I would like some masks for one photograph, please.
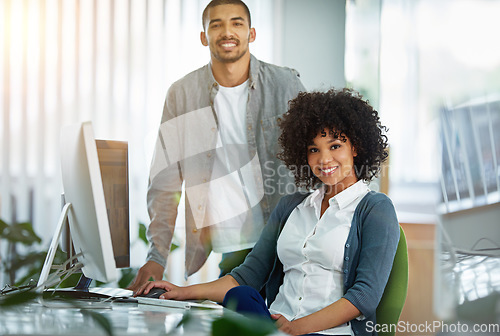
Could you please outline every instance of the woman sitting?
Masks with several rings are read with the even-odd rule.
[[[380,170],[380,165],[387,157],[387,140],[377,112],[355,92],[349,89],[333,90],[326,92],[301,93],[290,103],[290,107],[281,124],[282,132],[279,141],[282,147],[279,157],[294,174],[296,186],[310,191],[297,193],[283,197],[273,212],[258,241],[243,263],[229,274],[212,282],[184,287],[179,287],[165,281],[157,281],[144,284],[136,294],[147,293],[155,286],[168,290],[161,298],[181,300],[196,299],[208,299],[226,304],[234,302],[236,311],[263,315],[276,320],[277,328],[291,335],[314,333],[318,335],[368,335],[367,322],[375,323],[375,312],[384,291],[391,269],[399,239],[399,225],[392,202],[386,195],[369,190],[366,183],[374,178]],[[264,286],[266,291],[267,305],[258,293]]]

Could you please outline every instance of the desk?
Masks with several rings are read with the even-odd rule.
[[[439,216],[439,224],[437,231],[435,264],[436,268],[435,277],[434,310],[441,320],[452,320],[458,318],[471,318],[479,312],[477,307],[466,312],[473,302],[481,302],[490,300],[498,300],[499,308],[494,308],[482,313],[494,322],[500,323],[500,269],[500,257],[497,252],[500,244],[500,231],[498,226],[500,213],[500,202],[444,213]],[[479,255],[482,253],[491,255]],[[458,316],[463,313],[467,315]]]
[[[170,332],[174,335],[210,335],[211,322],[222,314],[222,309],[193,309],[188,310],[148,305],[141,305],[134,303],[111,303],[109,309],[92,309],[92,311],[103,315],[111,322],[114,335],[165,335]],[[91,317],[84,314],[80,308],[48,308],[37,302],[10,307],[0,307],[0,335],[7,335],[96,335],[106,335],[105,331]],[[187,312],[191,313],[194,318],[185,325],[175,330],[178,324]]]

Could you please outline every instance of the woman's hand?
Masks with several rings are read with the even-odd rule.
[[[172,283],[165,281],[149,281],[140,286],[138,290],[134,293],[134,297],[144,294],[148,294],[151,289],[156,288],[161,288],[167,291],[158,298],[162,299],[185,300],[190,299],[189,295],[189,291],[187,287],[180,287],[172,284]]]
[[[294,323],[287,320],[283,315],[279,314],[271,314],[271,318],[275,320],[276,325],[279,330],[286,333],[290,335],[299,335],[302,333],[297,332],[294,328]]]
[[[300,335],[317,332],[338,326],[351,320],[359,316],[361,313],[351,302],[344,298],[341,298],[328,306],[311,314],[294,320],[290,322],[285,317],[280,314],[271,314],[271,316],[276,322],[278,329],[291,335]]]

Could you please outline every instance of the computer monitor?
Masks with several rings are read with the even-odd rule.
[[[44,264],[38,283],[39,288],[54,285],[50,283],[43,286],[49,278],[49,274],[60,237],[64,227],[64,223],[67,217],[69,222],[70,232],[73,248],[77,256],[78,262],[85,277],[107,283],[116,280],[118,275],[107,209],[98,153],[91,122],[85,122],[80,124],[64,126],[61,132],[61,166],[65,203]],[[125,247],[129,247],[128,240]]]

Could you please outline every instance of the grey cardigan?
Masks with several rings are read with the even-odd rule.
[[[361,201],[356,208],[347,240],[344,249],[344,298],[348,300],[364,315],[365,319],[359,320],[354,318],[351,322],[355,335],[370,335],[365,325],[369,321],[375,322],[375,313],[391,271],[394,258],[399,240],[399,223],[391,200],[384,194],[370,191]],[[259,240],[243,264],[233,270],[230,274],[240,285],[247,285],[259,290],[264,286],[266,287],[267,302],[268,308],[275,299],[284,278],[283,267],[277,256],[276,246],[278,238],[290,214],[309,194],[296,193],[282,198],[271,215],[269,220],[263,231]]]

